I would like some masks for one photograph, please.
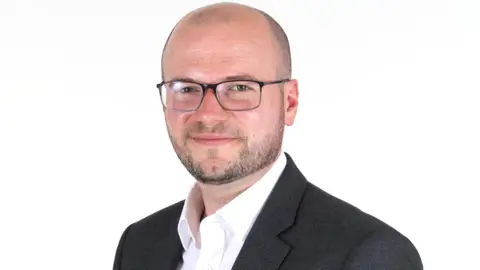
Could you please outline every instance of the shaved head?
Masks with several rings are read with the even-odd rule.
[[[184,16],[175,26],[170,33],[164,45],[162,57],[162,77],[164,77],[164,56],[168,49],[170,38],[176,33],[182,31],[184,27],[199,27],[212,26],[218,24],[226,24],[251,20],[255,20],[259,23],[267,23],[269,30],[269,36],[266,38],[271,38],[275,45],[279,59],[277,64],[278,76],[284,78],[290,78],[292,71],[291,55],[289,41],[285,32],[279,23],[275,19],[265,12],[249,6],[237,3],[223,2],[202,7],[195,10]]]

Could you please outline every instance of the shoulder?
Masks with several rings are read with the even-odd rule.
[[[335,250],[343,258],[346,269],[358,269],[354,267],[361,266],[370,269],[376,268],[395,269],[391,267],[400,265],[404,268],[397,269],[421,269],[421,259],[413,243],[404,235],[390,225],[350,204],[322,190],[311,183],[307,183],[303,199],[299,207],[297,217],[298,233],[308,233],[313,245],[327,247],[331,250]]]
[[[172,239],[176,241],[176,229],[180,214],[183,207],[183,200],[156,212],[129,225],[122,234],[117,247],[115,255],[114,265],[113,269],[117,270],[124,269],[125,265],[143,265],[147,259],[148,253],[158,242],[172,242]]]
[[[310,219],[315,223],[320,222],[324,225],[333,227],[339,230],[347,230],[353,233],[357,232],[370,231],[374,229],[389,226],[377,218],[363,211],[357,207],[331,194],[326,192],[309,182],[308,181],[304,196],[299,208],[299,214]]]
[[[163,231],[172,229],[172,227],[176,228],[181,212],[183,207],[184,201],[182,200],[147,216],[135,222],[129,226],[129,232],[135,232],[144,233],[148,234],[153,231],[159,230]]]
[[[134,246],[138,247],[141,246],[146,247],[151,245],[157,241],[165,240],[171,236],[171,235],[176,233],[178,222],[184,202],[180,201],[145,217],[129,225],[124,231],[122,235],[123,242],[127,242]]]

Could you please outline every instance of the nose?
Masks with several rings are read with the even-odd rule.
[[[215,112],[224,111],[224,110],[221,105],[220,105],[214,92],[211,88],[210,88],[205,91],[204,96],[199,108],[198,107],[198,111],[209,112]]]
[[[200,117],[202,122],[214,124],[216,122],[224,121],[228,115],[226,111],[222,107],[219,103],[212,89],[207,89],[204,95],[202,102],[196,112],[196,115]]]

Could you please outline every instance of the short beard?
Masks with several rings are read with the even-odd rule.
[[[276,159],[281,151],[284,131],[284,111],[282,108],[279,118],[273,130],[264,138],[260,141],[254,144],[249,146],[247,138],[243,138],[244,147],[238,154],[237,158],[228,163],[223,172],[218,172],[208,173],[203,170],[200,164],[194,160],[190,151],[177,143],[171,135],[170,130],[168,133],[173,146],[178,157],[182,163],[193,177],[199,182],[212,185],[220,185],[227,184],[255,173],[271,165]],[[217,154],[215,148],[208,153],[209,157],[214,158]]]

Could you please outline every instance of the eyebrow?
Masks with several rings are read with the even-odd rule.
[[[221,79],[217,81],[220,82],[227,81],[240,80],[249,80],[258,81],[260,80],[256,77],[252,75],[245,73],[239,73],[241,74],[231,75],[220,78]],[[169,80],[168,81],[168,82],[175,81],[179,81],[196,82],[198,83],[199,81],[193,78],[189,77],[174,77]]]

